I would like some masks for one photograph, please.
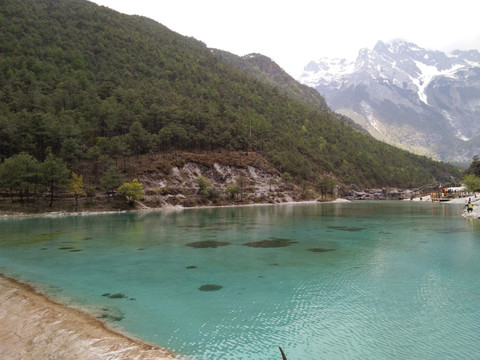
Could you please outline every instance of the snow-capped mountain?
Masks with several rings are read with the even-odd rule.
[[[331,109],[348,116],[364,127],[375,137],[417,153],[424,154],[443,161],[453,161],[468,162],[476,155],[480,153],[480,54],[477,50],[465,51],[456,51],[448,55],[442,52],[427,50],[405,41],[397,40],[390,43],[378,42],[373,50],[365,49],[360,50],[357,58],[353,63],[343,59],[322,59],[310,62],[304,69],[299,81],[316,89],[324,96]]]

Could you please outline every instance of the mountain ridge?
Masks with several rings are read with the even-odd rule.
[[[423,49],[414,44],[400,40],[395,40],[390,43],[378,42],[372,50],[361,48],[355,61],[348,61],[344,59],[320,59],[307,64],[299,81],[315,88],[325,97],[329,106],[334,110],[351,117],[363,126],[376,138],[407,149],[445,161],[468,161],[479,149],[478,136],[480,132],[480,123],[477,119],[480,114],[480,54],[477,50],[463,51],[457,50],[448,55],[439,51]]]

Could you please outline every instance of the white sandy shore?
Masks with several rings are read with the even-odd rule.
[[[33,287],[0,275],[0,359],[17,360],[57,359],[82,360],[102,360],[107,359],[138,360],[181,359],[165,349],[150,345],[113,331],[105,326],[103,322],[91,316],[74,309],[59,304],[36,292]]]

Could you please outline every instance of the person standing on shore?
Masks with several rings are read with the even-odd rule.
[[[467,213],[471,213],[473,210],[473,205],[471,201],[471,199],[470,197],[466,205],[465,206],[466,210],[467,208]]]

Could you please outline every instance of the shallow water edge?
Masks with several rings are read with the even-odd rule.
[[[105,323],[90,315],[81,311],[56,302],[40,293],[32,286],[0,274],[0,321],[2,325],[0,329],[0,358],[13,360],[18,359],[26,360],[30,359],[51,358],[54,354],[56,358],[63,358],[83,360],[98,359],[143,359],[162,360],[167,359],[186,360],[186,358],[176,356],[167,349],[148,344],[127,334],[120,333],[109,328]]]
[[[142,208],[137,208],[129,210],[113,211],[85,211],[77,212],[61,211],[38,213],[13,213],[0,211],[0,220],[4,219],[9,220],[17,218],[21,219],[22,218],[54,217],[73,216],[84,216],[107,215],[127,213],[142,213],[170,211],[179,211],[200,209],[221,208],[236,208],[249,207],[272,206],[312,204],[321,203],[334,203],[351,202],[348,200],[341,198],[331,201],[320,202],[316,200],[275,203],[238,204],[211,206],[199,206],[185,207],[181,206]]]

